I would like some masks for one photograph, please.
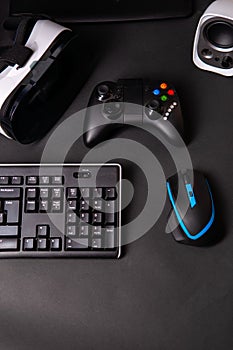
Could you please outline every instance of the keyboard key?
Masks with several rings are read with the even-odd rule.
[[[5,201],[4,208],[7,214],[7,223],[9,224],[14,223],[18,223],[19,221],[19,214],[20,202],[18,201],[7,201],[9,200]]]
[[[48,225],[40,225],[36,227],[36,233],[38,237],[48,237],[49,235],[49,233],[50,229]]]
[[[80,234],[79,232],[80,237],[88,237],[89,231],[89,227],[84,225],[82,226],[80,226]]]
[[[11,184],[14,185],[19,185],[23,184],[23,177],[21,176],[13,176],[11,179]]]
[[[57,185],[62,185],[63,183],[63,176],[53,176],[52,179],[52,184]]]
[[[42,199],[47,198],[49,197],[49,189],[47,188],[41,188],[40,191],[40,198],[44,198]]]
[[[38,183],[38,177],[36,176],[28,176],[26,179],[26,184],[29,185],[37,185]]]
[[[21,194],[20,188],[0,188],[0,199],[5,199],[16,198],[20,198],[20,192]]]
[[[62,245],[62,243],[61,238],[51,238],[50,243],[50,250],[53,251],[61,251]]]
[[[26,191],[26,198],[31,199],[35,199],[37,196],[37,189],[35,188],[28,188]]]
[[[93,191],[93,198],[102,198],[103,193],[102,192],[102,188],[94,188]]]
[[[76,219],[77,217],[75,213],[68,213],[67,216],[67,222],[70,223],[76,223]]]
[[[116,199],[117,195],[116,197],[116,189],[114,188],[106,188],[105,191],[105,199],[108,200],[112,200]]]
[[[78,238],[74,239],[66,238],[65,249],[66,250],[78,250],[87,249],[88,247],[88,239],[86,238]]]
[[[52,198],[56,199],[60,199],[62,196],[62,189],[60,188],[53,188],[52,191]]]
[[[90,189],[88,188],[82,188],[80,189],[81,197],[84,198],[89,198],[90,196]]]
[[[0,213],[0,225],[4,223],[4,213]]]
[[[67,229],[67,236],[76,236],[76,226],[68,226]]]
[[[69,200],[67,203],[68,207],[68,210],[72,211],[71,210],[75,211],[77,208],[77,201],[73,200]]]
[[[103,207],[103,201],[101,200],[95,200],[93,203],[93,209],[96,211],[102,211]]]
[[[89,200],[82,200],[80,204],[80,211],[89,211]]]
[[[115,245],[115,228],[112,226],[105,228],[105,243],[104,247],[108,249],[113,249]]]
[[[41,200],[39,204],[39,211],[42,212],[48,212],[49,204],[47,200]]]
[[[14,238],[0,238],[0,251],[18,251],[19,249],[19,243],[18,239]]]
[[[94,226],[93,229],[93,236],[101,236],[102,234],[102,230],[103,230],[101,226]]]
[[[93,225],[101,225],[102,221],[102,213],[93,213],[92,222]]]
[[[17,237],[19,234],[19,227],[17,226],[0,226],[0,236],[2,237],[6,236],[7,237]]]
[[[0,185],[8,185],[9,183],[9,177],[5,176],[0,176]]]
[[[36,201],[34,200],[27,200],[26,203],[26,210],[25,208],[26,213],[29,213],[36,212]]]
[[[26,251],[34,251],[36,249],[36,245],[35,242],[36,242],[34,238],[25,238],[23,242],[23,250]]]
[[[49,176],[41,176],[39,179],[39,183],[42,185],[49,185],[50,181]]]
[[[52,203],[51,208],[52,212],[61,212],[62,208],[62,206],[61,201],[57,200],[53,200]]]
[[[72,199],[75,198],[76,200],[78,193],[78,189],[76,188],[68,188],[67,193],[67,197],[68,199]]]
[[[45,238],[39,238],[37,241],[37,249],[40,251],[44,251],[48,250],[48,240]]]
[[[108,225],[114,225],[116,224],[115,219],[115,214],[113,213],[105,213],[105,224]]]
[[[81,213],[80,216],[80,220],[86,223],[89,223],[90,219],[90,217],[89,213]]]
[[[106,212],[109,213],[115,213],[115,201],[108,201],[106,204]]]
[[[101,249],[102,245],[102,240],[100,239],[93,239],[92,242],[91,246],[93,247],[91,248],[97,249]]]

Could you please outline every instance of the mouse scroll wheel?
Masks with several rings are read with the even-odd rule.
[[[188,184],[184,185],[186,186],[186,190],[189,200],[191,207],[192,208],[194,208],[195,207],[197,203],[196,200],[192,186],[189,182]]]

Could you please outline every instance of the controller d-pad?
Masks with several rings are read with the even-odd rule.
[[[117,101],[111,100],[104,104],[103,111],[104,116],[109,119],[113,120],[117,119],[120,115],[122,111],[122,103],[121,103]]]

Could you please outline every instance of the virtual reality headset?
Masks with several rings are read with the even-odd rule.
[[[80,48],[79,43],[79,37],[73,34],[71,30],[46,18],[27,16],[19,19],[15,18],[7,23],[7,28],[13,29],[17,27],[14,43],[11,47],[4,48],[0,55],[0,133],[8,138],[16,140],[24,145],[40,139],[51,129],[68,107],[85,81],[89,68],[89,62],[87,56],[87,51]]]

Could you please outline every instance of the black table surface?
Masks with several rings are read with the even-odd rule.
[[[232,99],[233,79],[200,70],[192,64],[192,48],[195,29],[199,18],[210,1],[198,0],[192,16],[188,18],[126,23],[75,25],[74,28],[90,36],[92,33],[100,38],[104,49],[100,60],[83,88],[63,119],[87,105],[90,93],[95,85],[104,80],[116,80],[120,78],[148,78],[172,81],[180,95],[186,127],[190,140],[188,147],[195,168],[207,174],[212,184],[221,225],[219,233],[225,238],[216,245],[206,248],[198,248],[176,244],[171,236],[164,234],[167,216],[165,212],[151,230],[141,238],[126,247],[123,257],[118,260],[78,260],[73,259],[59,260],[0,260],[0,350],[83,349],[89,349],[198,350],[220,350],[233,348],[233,255],[232,176],[232,130],[233,124]],[[0,163],[27,163],[39,161],[49,135],[40,142],[32,145],[23,146],[0,136]],[[85,150],[83,145],[73,147],[66,159],[70,162],[79,162]],[[49,161],[56,162],[59,158],[59,150],[55,150]],[[135,200],[133,207],[137,208],[140,204]],[[127,162],[124,162],[124,171],[127,172]]]

